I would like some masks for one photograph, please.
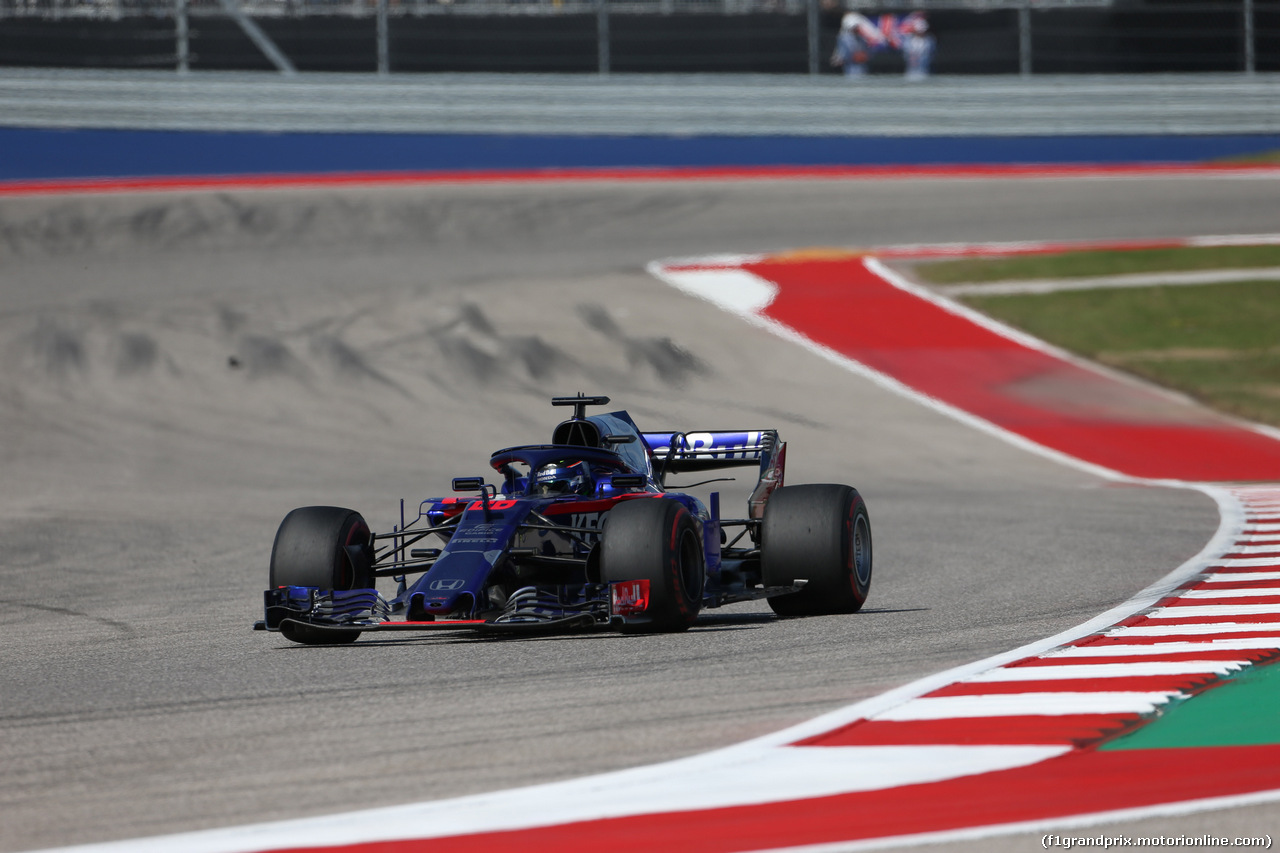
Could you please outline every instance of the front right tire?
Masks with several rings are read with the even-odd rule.
[[[324,506],[296,508],[286,516],[279,527],[273,546],[269,572],[269,587],[296,586],[332,590],[368,589],[375,585],[372,569],[370,528],[360,514],[350,509]],[[280,628],[285,639],[304,644],[352,643],[359,635],[359,630],[344,631],[313,628],[301,622],[286,621]]]
[[[269,574],[269,583],[272,588],[283,586],[301,586],[332,590],[371,589],[373,585],[370,562],[364,552],[369,546],[371,535],[368,525],[360,514],[350,509],[324,506],[300,507],[289,513],[282,522],[274,539]]]

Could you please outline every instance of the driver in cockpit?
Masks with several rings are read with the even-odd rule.
[[[572,494],[587,496],[594,493],[595,483],[590,468],[586,462],[581,460],[571,464],[560,462],[545,465],[536,473],[534,482],[536,493],[543,496]]]

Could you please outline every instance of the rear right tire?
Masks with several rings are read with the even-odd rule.
[[[807,484],[778,489],[769,499],[763,519],[761,557],[764,586],[789,586],[801,579],[808,581],[799,592],[770,597],[768,601],[775,613],[783,617],[851,613],[860,610],[868,595],[872,571],[872,543],[869,517],[865,503],[857,491],[848,485],[826,484]]]

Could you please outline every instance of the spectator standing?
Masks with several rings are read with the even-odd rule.
[[[831,57],[831,65],[842,68],[845,77],[864,77],[871,53],[882,45],[884,41],[879,29],[866,17],[856,12],[848,12],[843,16],[834,51]]]
[[[923,80],[929,76],[932,58],[936,44],[935,38],[929,31],[929,25],[923,12],[915,11],[903,17],[899,22],[897,28],[906,65],[905,76],[907,80]]]
[[[903,16],[882,13],[874,21],[856,11],[848,11],[841,19],[836,45],[830,61],[832,65],[841,68],[846,77],[856,78],[865,76],[872,56],[883,49],[901,52],[905,61],[905,77],[909,80],[920,80],[928,78],[936,42],[923,11],[915,11]]]

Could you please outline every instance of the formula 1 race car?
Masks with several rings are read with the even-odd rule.
[[[573,416],[555,428],[550,444],[509,447],[493,454],[489,463],[503,481],[496,487],[475,476],[453,479],[452,490],[477,496],[432,498],[421,501],[415,518],[406,522],[403,500],[400,523],[387,533],[372,533],[361,514],[345,508],[314,506],[292,510],[279,527],[272,550],[264,619],[254,626],[304,644],[349,643],[365,632],[473,629],[495,632],[559,631],[612,627],[631,632],[674,632],[689,629],[702,609],[765,597],[779,616],[853,613],[864,604],[872,575],[872,540],[866,504],[854,487],[830,484],[783,486],[786,446],[774,431],[641,432],[625,411],[587,416],[586,407],[607,405],[608,397],[553,398],[553,406],[573,406]],[[723,519],[718,492],[711,493],[707,505],[693,496],[664,489],[668,475],[754,465],[760,474],[748,501],[747,518]],[[399,589],[389,601],[376,588],[376,578],[393,578]]]

